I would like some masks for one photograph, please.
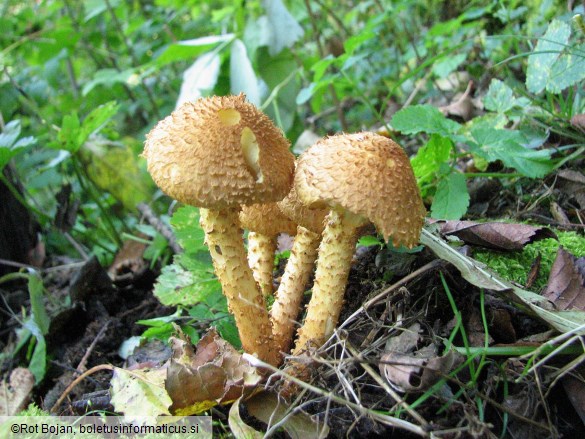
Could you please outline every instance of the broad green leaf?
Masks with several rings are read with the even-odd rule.
[[[204,233],[199,224],[199,209],[192,206],[181,206],[173,215],[170,221],[179,244],[190,253],[196,253],[200,251],[208,251],[204,241],[205,238]]]
[[[78,141],[81,146],[88,139],[90,135],[97,131],[117,113],[119,109],[119,105],[114,101],[111,101],[99,106],[89,113],[89,115],[83,120],[79,134]]]
[[[36,142],[36,138],[32,137],[19,138],[21,130],[20,120],[13,120],[6,124],[0,136],[0,172],[9,161],[24,148]]]
[[[434,181],[438,176],[441,165],[449,161],[453,147],[453,143],[450,139],[434,134],[433,134],[427,144],[418,150],[417,154],[411,161],[415,176],[420,187],[424,189],[424,186]]]
[[[377,246],[381,246],[383,243],[378,237],[370,235],[365,235],[367,236],[362,236],[358,241],[358,245],[364,247]]]
[[[61,128],[57,135],[57,141],[48,145],[51,147],[68,151],[69,152],[74,153],[78,151],[81,145],[78,140],[79,139],[80,125],[79,119],[75,111],[64,116]]]
[[[488,110],[500,113],[504,113],[512,108],[517,104],[512,89],[503,82],[497,79],[493,79],[490,84],[488,91],[484,98],[484,107]]]
[[[181,41],[171,44],[164,49],[156,59],[154,63],[158,68],[170,63],[183,60],[192,60],[198,56],[223,43],[228,43],[234,39],[234,34],[223,34],[225,35],[207,36],[190,40]]]
[[[221,286],[213,274],[202,272],[196,272],[188,271],[176,264],[172,264],[163,268],[154,289],[154,294],[162,304],[169,306],[178,305],[187,306],[214,299],[214,297],[222,297]]]
[[[204,54],[197,58],[195,62],[183,73],[183,80],[176,106],[177,107],[186,102],[195,100],[201,97],[207,91],[212,90],[215,86],[219,77],[221,61],[219,54],[212,51]]]
[[[437,219],[457,220],[461,218],[467,210],[470,198],[467,188],[465,176],[457,172],[453,172],[439,182],[431,208],[431,217]]]
[[[44,302],[44,287],[41,278],[35,274],[30,274],[28,277],[28,286],[32,317],[40,330],[42,335],[46,335],[49,331],[50,319],[46,310]]]
[[[585,78],[585,44],[573,47],[567,49],[552,66],[550,74],[550,81],[547,85],[547,90],[554,93],[559,93],[565,89],[579,82]]]
[[[528,59],[526,82],[527,89],[532,93],[539,93],[550,86],[552,80],[551,75],[551,71],[554,64],[567,45],[571,32],[570,26],[563,22],[555,19],[550,24],[543,37],[539,39],[533,52]]]
[[[29,362],[28,367],[35,377],[35,381],[37,384],[41,382],[44,377],[46,372],[47,356],[47,350],[46,341],[43,334],[43,330],[38,325],[33,317],[32,317],[25,321],[23,327],[31,333],[34,337],[34,348]]]
[[[94,74],[93,79],[85,84],[82,89],[82,95],[87,96],[97,85],[104,85],[110,87],[115,84],[122,83],[127,84],[132,76],[135,74],[135,69],[132,68],[121,71],[109,68],[99,70]]]
[[[465,53],[451,56],[447,56],[443,58],[436,62],[433,66],[433,73],[440,78],[445,78],[451,73],[457,69],[467,58],[467,54],[463,54]]]
[[[430,134],[435,133],[445,137],[455,133],[460,129],[461,125],[453,121],[448,119],[435,107],[428,105],[417,105],[404,108],[396,113],[391,120],[392,127],[404,134],[415,134],[421,132],[425,132]]]
[[[290,14],[281,0],[262,0],[262,5],[266,10],[270,32],[270,36],[268,48],[270,56],[274,56],[280,53],[283,49],[292,47],[304,34],[303,29],[291,14]]]
[[[152,182],[139,165],[139,158],[128,145],[106,141],[102,139],[92,138],[81,151],[81,160],[85,165],[89,178],[100,188],[108,192],[130,210],[134,209],[136,205],[149,199],[152,193]]]
[[[231,48],[230,65],[230,85],[231,93],[235,95],[241,93],[245,93],[248,101],[259,107],[262,98],[259,83],[250,60],[248,57],[246,48],[241,40],[237,39],[232,44]]]
[[[548,150],[539,150],[529,149],[522,146],[529,140],[519,131],[505,130],[501,130],[482,127],[471,129],[471,135],[477,144],[470,143],[473,153],[478,155],[490,161],[500,160],[507,166],[516,170],[527,177],[536,178],[542,177],[552,171],[554,164],[550,159],[551,152]]]
[[[165,389],[165,379],[167,375],[167,368],[151,369],[135,369],[131,371],[120,368],[115,368],[110,387],[111,402],[117,412],[124,413],[125,422],[134,422],[140,426],[140,417],[150,416],[154,417],[170,415],[169,409],[173,402]]]

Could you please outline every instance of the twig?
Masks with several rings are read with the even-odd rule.
[[[88,376],[96,372],[103,370],[114,370],[114,366],[106,364],[102,364],[93,367],[82,374],[77,378],[67,387],[51,409],[50,412],[55,413],[58,408],[71,391],[82,381]]]
[[[183,252],[183,250],[177,242],[176,238],[171,228],[157,217],[151,208],[147,204],[143,203],[138,203],[137,208],[142,214],[147,222],[168,241],[169,246],[173,251],[174,253],[178,254]]]
[[[107,321],[100,330],[90,345],[87,349],[84,355],[79,363],[77,367],[77,372],[82,372],[86,370],[86,364],[88,359],[98,342],[103,336],[109,325],[110,321]]]
[[[409,431],[422,437],[430,437],[428,431],[419,426],[405,420],[382,414],[366,408],[361,405],[348,401],[332,393],[311,385],[295,377],[290,375],[275,367],[258,359],[258,358],[245,352],[241,357],[249,362],[253,366],[269,370],[278,375],[283,377],[301,387],[337,403],[351,408],[378,421],[396,428],[400,428]]]

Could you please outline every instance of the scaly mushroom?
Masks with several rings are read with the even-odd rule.
[[[280,233],[295,234],[297,225],[281,212],[276,203],[266,203],[243,206],[239,216],[241,226],[249,231],[248,236],[248,263],[264,297],[271,296],[273,292],[273,282],[274,260],[277,244],[277,238]]]
[[[371,220],[386,241],[390,239],[395,246],[413,247],[417,244],[424,220],[425,210],[409,159],[399,145],[387,138],[373,133],[364,132],[356,134],[340,134],[322,139],[303,153],[297,160],[295,186],[299,199],[309,207],[330,208],[320,246],[312,295],[304,322],[299,332],[293,354],[298,355],[307,349],[320,347],[332,333],[337,324],[343,301],[345,288],[356,243],[357,229]]]
[[[259,290],[247,262],[238,216],[240,205],[280,201],[288,192],[292,183],[295,158],[289,150],[289,143],[271,120],[241,95],[237,96],[203,98],[191,103],[185,103],[155,126],[147,136],[144,151],[148,164],[148,169],[157,185],[170,196],[184,203],[200,207],[200,221],[216,272],[231,311],[234,315],[244,350],[271,364],[278,364],[279,356],[272,346],[271,327],[263,296]]]
[[[300,202],[293,186],[289,194],[281,201],[277,203],[282,213],[298,224],[296,235],[294,239],[289,259],[287,263],[270,312],[273,330],[274,343],[278,351],[282,353],[289,352],[304,292],[311,274],[314,268],[319,244],[324,226],[324,219],[329,210],[324,209],[309,209]]]

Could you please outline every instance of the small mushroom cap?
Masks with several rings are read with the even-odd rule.
[[[324,222],[325,216],[329,213],[329,209],[312,209],[304,205],[299,199],[294,185],[293,185],[288,195],[282,200],[277,203],[278,206],[283,214],[301,226],[317,234],[321,234],[324,228]]]
[[[156,125],[147,135],[143,154],[147,160],[148,170],[157,185],[168,195],[184,203],[201,207],[220,209],[234,207],[238,205],[279,201],[287,194],[293,181],[294,165],[294,156],[289,150],[289,142],[269,118],[241,95],[235,96],[202,98],[194,102],[185,103]]]
[[[243,228],[255,232],[271,237],[274,237],[281,233],[286,233],[290,235],[296,234],[297,224],[282,213],[275,202],[243,206],[239,214],[240,223]]]
[[[409,159],[400,146],[388,138],[368,132],[353,134],[343,134],[327,137],[319,141],[303,153],[298,159],[295,177],[295,188],[301,201],[309,207],[322,208],[326,206],[351,212],[353,214],[371,221],[387,242],[390,237],[395,246],[413,247],[417,244],[426,213]]]

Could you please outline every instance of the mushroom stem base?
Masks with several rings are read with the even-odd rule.
[[[239,226],[237,209],[216,210],[200,208],[200,223],[205,233],[205,240],[211,254],[215,271],[227,300],[229,309],[233,313],[242,343],[243,348],[246,352],[256,355],[262,360],[275,366],[279,360],[279,356],[272,346],[271,327],[263,296],[259,290],[248,264],[241,230]]]

